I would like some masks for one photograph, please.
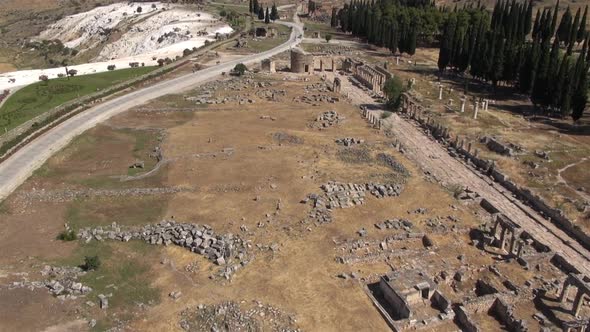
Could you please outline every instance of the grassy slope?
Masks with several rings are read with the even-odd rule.
[[[131,68],[89,75],[77,76],[78,77],[53,79],[46,82],[40,82],[24,87],[11,96],[0,109],[0,129],[10,130],[27,121],[55,107],[79,97],[87,95],[111,86],[147,73],[155,69],[157,67],[141,67],[139,68]]]

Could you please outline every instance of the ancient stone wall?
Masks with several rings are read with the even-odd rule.
[[[386,299],[393,308],[397,314],[399,318],[410,318],[411,314],[409,306],[404,299],[399,296],[387,283],[384,279],[380,279],[380,287]]]
[[[458,324],[462,327],[462,331],[467,332],[479,332],[479,329],[475,323],[471,320],[463,306],[459,306],[456,310],[456,314],[455,319],[456,319]]]
[[[499,298],[497,298],[493,304],[490,310],[492,314],[505,324],[509,331],[516,332],[524,332],[529,330],[525,321],[515,318],[511,307]]]
[[[308,73],[314,70],[314,59],[312,55],[306,53],[302,50],[298,48],[293,48],[291,51],[291,72],[296,73]]]

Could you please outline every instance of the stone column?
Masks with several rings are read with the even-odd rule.
[[[442,100],[443,88],[443,86],[439,84],[439,98],[437,99]]]
[[[323,60],[321,58],[320,61],[320,72],[324,72]]]
[[[505,244],[506,232],[508,231],[506,227],[505,226],[502,230],[500,238],[500,248],[501,250],[505,250]]]
[[[516,238],[514,230],[512,230],[511,233],[510,243],[510,247],[509,254],[513,254],[515,245]]]
[[[489,101],[487,98],[485,101],[485,106],[484,110],[487,111],[488,111]]]
[[[518,243],[517,252],[516,256],[519,258],[521,257],[523,248],[524,248],[524,243],[521,239]]]
[[[460,108],[461,113],[464,113],[465,109],[466,100],[465,98],[461,98],[461,110]]]
[[[578,291],[574,300],[572,308],[572,315],[574,316],[578,316],[579,313],[582,305],[582,300],[585,294],[582,290],[578,289]]]
[[[398,55],[396,58],[396,65],[400,65],[399,64],[400,57]]]
[[[336,70],[335,64],[335,60],[333,59],[331,59],[331,63],[332,67],[330,68],[332,68],[332,72],[335,72]]]
[[[476,101],[474,103],[474,114],[473,119],[477,119],[477,117],[479,109],[479,103],[480,102]]]
[[[562,303],[566,301],[568,297],[569,293],[569,289],[570,285],[568,280],[567,279],[564,283],[559,299],[560,302]]]

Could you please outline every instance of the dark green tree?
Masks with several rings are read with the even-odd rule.
[[[586,5],[585,8],[584,13],[580,22],[579,28],[577,32],[577,39],[576,39],[578,43],[582,42],[584,40],[586,32],[586,28],[588,9],[588,5]]]
[[[386,81],[383,89],[384,93],[387,98],[387,104],[389,108],[394,110],[400,107],[401,95],[404,91],[403,83],[396,75]]]
[[[273,3],[271,10],[270,17],[271,20],[274,21],[278,19],[279,19],[279,15],[278,10],[276,6],[277,5]]]
[[[270,12],[268,7],[267,6],[266,11],[264,18],[264,22],[267,24],[271,23],[270,22]]]
[[[258,19],[260,20],[264,20],[265,18],[265,13],[263,8],[261,7],[260,6],[258,13]]]

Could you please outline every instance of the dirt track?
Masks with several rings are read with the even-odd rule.
[[[424,133],[414,124],[395,114],[384,120],[384,127],[392,132],[399,140],[404,148],[406,156],[415,162],[422,170],[427,171],[438,180],[443,183],[467,186],[489,201],[497,208],[519,225],[536,239],[549,247],[553,251],[560,254],[569,262],[586,275],[590,275],[590,252],[569,236],[549,221],[513,197],[509,191],[485,177],[469,166],[450,156],[442,146]],[[354,86],[344,77],[342,81],[342,91],[349,96],[355,104],[376,104],[373,100],[360,89]]]

